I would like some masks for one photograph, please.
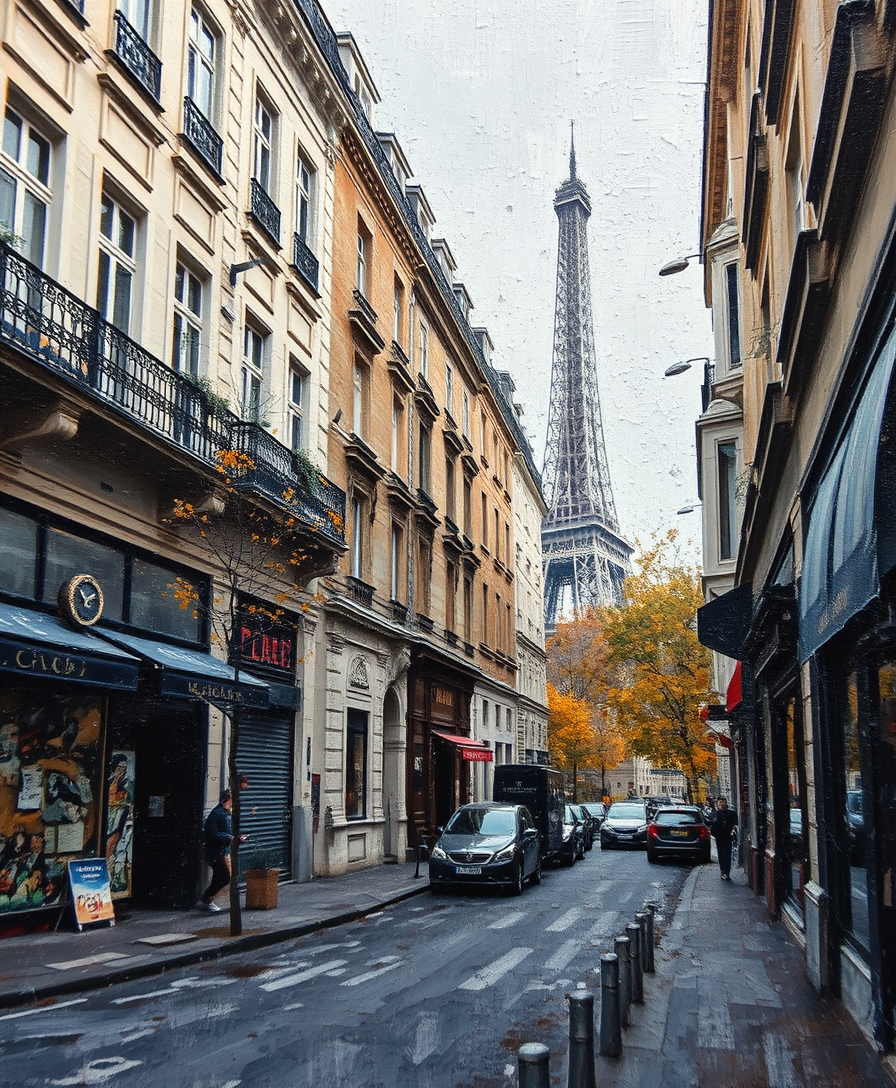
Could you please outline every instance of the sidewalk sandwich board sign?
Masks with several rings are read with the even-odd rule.
[[[79,932],[87,925],[107,920],[113,926],[115,919],[107,860],[103,858],[73,860],[68,862],[68,874],[76,926]]]

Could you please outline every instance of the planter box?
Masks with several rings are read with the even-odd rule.
[[[264,870],[260,869],[248,870],[246,874],[246,909],[250,910],[254,909],[265,910],[275,909],[278,904],[278,890],[279,868]]]

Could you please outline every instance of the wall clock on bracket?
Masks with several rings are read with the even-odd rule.
[[[78,628],[91,626],[99,620],[102,614],[104,602],[103,593],[98,581],[92,575],[80,574],[72,577],[65,582],[60,589],[58,599],[60,614],[71,626]]]

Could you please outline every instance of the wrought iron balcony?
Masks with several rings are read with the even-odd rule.
[[[115,47],[115,53],[126,70],[136,81],[156,102],[160,102],[161,62],[137,31],[128,21],[121,12],[117,11],[114,17],[117,23]]]
[[[373,604],[374,587],[353,576],[347,576],[346,580],[350,595],[353,599],[364,606],[369,608]]]
[[[295,232],[293,242],[293,265],[317,295],[319,291],[319,262],[309,247],[299,235]]]
[[[357,288],[353,290],[353,298],[356,306],[374,326],[378,320],[378,315],[364,294]]]
[[[345,493],[320,474],[310,478],[295,454],[259,425],[242,421],[234,413],[210,401],[204,390],[184,375],[175,372],[4,243],[0,242],[0,341],[26,354],[40,365],[170,445],[213,468],[218,468],[220,451],[236,449],[248,455],[254,467],[233,480],[236,488],[258,494],[289,512],[305,527],[327,542],[341,547],[344,543]]]
[[[280,246],[280,212],[269,195],[257,180],[252,177],[251,182],[251,198],[250,213],[259,225],[269,236],[276,245]]]
[[[198,154],[217,175],[221,176],[223,141],[210,122],[191,98],[187,96],[184,100],[184,128],[183,135]]]

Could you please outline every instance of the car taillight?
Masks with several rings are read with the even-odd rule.
[[[648,835],[655,838],[658,837],[658,828],[654,825],[650,825],[648,828]]]
[[[700,839],[710,839],[710,833],[709,828],[704,825],[700,829]]]

